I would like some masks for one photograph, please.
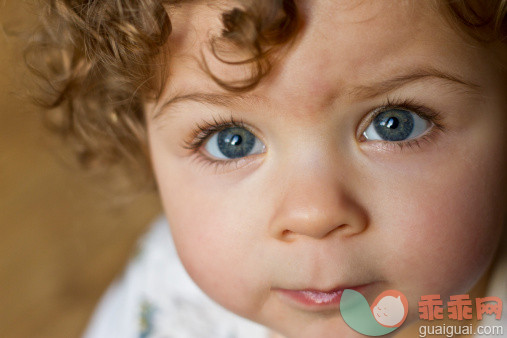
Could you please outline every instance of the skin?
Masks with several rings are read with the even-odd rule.
[[[301,309],[280,296],[275,288],[328,290],[338,287],[369,284],[362,292],[370,304],[383,291],[394,288],[406,295],[410,308],[404,327],[418,319],[417,302],[422,295],[440,294],[443,300],[454,294],[468,293],[486,271],[499,244],[505,200],[505,153],[504,140],[506,103],[502,101],[505,80],[495,68],[490,51],[473,45],[449,26],[429,2],[386,1],[356,2],[344,1],[310,1],[299,4],[305,22],[296,40],[257,88],[238,99],[219,100],[214,104],[182,99],[164,108],[162,103],[178,95],[196,92],[237,96],[220,89],[199,66],[200,51],[206,48],[210,33],[220,32],[219,9],[201,5],[184,5],[172,11],[173,33],[170,39],[169,83],[160,101],[146,104],[150,149],[157,182],[179,256],[191,277],[210,297],[233,312],[263,324],[286,337],[352,337],[360,336],[345,324],[338,310],[324,311]],[[384,105],[387,100],[412,100],[439,112],[442,130],[434,126],[409,146],[361,138],[375,109]],[[184,148],[184,142],[192,139],[197,124],[233,117],[244,122],[265,145],[265,152],[233,161],[217,162],[204,148],[194,151]],[[452,74],[473,87],[434,77],[424,77],[388,91],[369,86],[410,73],[414,69],[430,67]],[[242,75],[246,69],[224,65],[207,55],[211,70],[232,79]]]

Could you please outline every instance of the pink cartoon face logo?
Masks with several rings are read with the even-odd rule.
[[[376,299],[371,307],[372,314],[378,323],[385,327],[398,327],[402,325],[406,318],[408,311],[408,302],[405,296],[400,292],[396,290],[387,290],[389,291],[382,292]]]

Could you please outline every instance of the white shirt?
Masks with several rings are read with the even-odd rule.
[[[187,274],[178,257],[174,246],[167,221],[161,216],[152,225],[148,233],[141,239],[138,251],[132,259],[123,275],[111,285],[100,302],[84,335],[85,338],[223,338],[267,338],[269,330],[264,327],[238,316],[224,309],[203,293]]]

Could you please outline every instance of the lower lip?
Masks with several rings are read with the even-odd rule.
[[[333,310],[338,309],[343,291],[346,289],[351,289],[360,292],[368,285],[354,287],[341,289],[337,289],[325,292],[314,290],[299,290],[275,289],[282,299],[299,308],[302,308],[306,310],[315,310],[319,311],[324,310]]]

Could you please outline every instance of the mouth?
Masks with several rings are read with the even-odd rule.
[[[361,285],[348,287],[339,287],[328,290],[306,289],[302,289],[298,290],[294,289],[286,289],[278,288],[274,290],[283,302],[300,309],[313,311],[334,310],[340,309],[339,308],[341,297],[345,289],[351,289],[362,293],[372,284],[365,284]]]

